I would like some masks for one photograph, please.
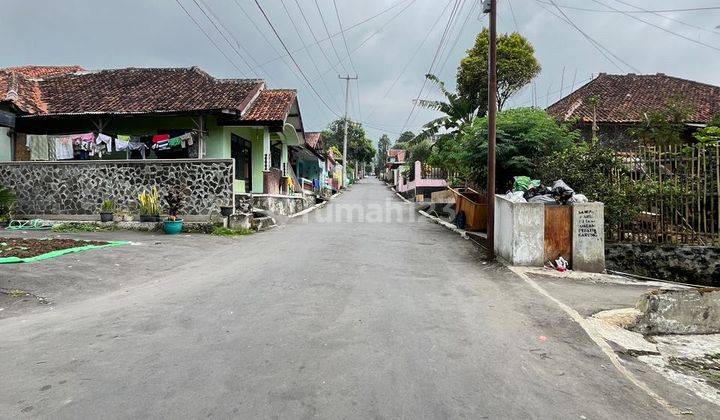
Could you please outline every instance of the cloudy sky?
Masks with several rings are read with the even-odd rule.
[[[369,135],[375,140],[384,132],[395,138],[403,126],[415,131],[434,115],[430,111],[416,110],[405,126],[432,59],[440,48],[432,70],[453,87],[458,62],[488,19],[479,13],[479,0],[336,0],[337,14],[332,0],[301,0],[258,0],[271,22],[309,82],[304,80],[253,0],[0,0],[0,57],[2,66],[33,64],[78,64],[90,69],[129,67],[200,67],[217,77],[254,77],[267,79],[271,87],[298,88],[306,130],[320,130],[343,111],[343,82],[338,79],[338,73],[360,76],[351,86],[350,118],[364,122]],[[546,106],[598,73],[664,73],[720,86],[720,9],[664,12],[668,9],[713,7],[720,6],[715,0],[499,0],[499,32],[519,31],[532,42],[543,69],[540,77],[509,101],[509,106]],[[421,96],[437,97],[437,90],[426,85]],[[442,36],[454,9],[454,17],[442,43]],[[661,12],[640,14],[640,8]],[[343,41],[339,26],[347,29]],[[551,3],[555,1],[566,18]],[[562,18],[571,21],[584,35]],[[618,11],[634,11],[629,16]]]

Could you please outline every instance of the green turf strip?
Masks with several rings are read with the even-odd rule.
[[[113,241],[103,245],[89,245],[57,250],[31,257],[22,258],[16,257],[0,257],[0,264],[20,263],[27,262],[33,262],[58,257],[67,254],[81,252],[88,250],[101,248],[121,246],[130,243],[127,241]]]

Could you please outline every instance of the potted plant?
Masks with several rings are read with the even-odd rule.
[[[16,201],[16,196],[11,190],[0,185],[0,227],[7,227],[10,221],[11,217],[11,211],[13,206]]]
[[[163,223],[163,228],[166,234],[177,234],[181,233],[183,225],[183,219],[177,217],[184,204],[184,195],[178,188],[170,188],[165,196],[166,206],[168,217]]]
[[[138,196],[139,206],[140,222],[154,222],[156,223],[160,221],[160,197],[157,189],[154,185],[150,192],[144,191]]]
[[[115,203],[111,200],[104,200],[101,205],[100,214],[100,218],[101,222],[113,222],[114,218]]]

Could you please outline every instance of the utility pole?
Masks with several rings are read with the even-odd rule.
[[[488,170],[487,181],[487,240],[488,258],[492,260],[496,257],[494,249],[495,241],[494,223],[496,158],[496,126],[497,104],[497,30],[496,26],[497,8],[497,0],[484,0],[483,5],[483,12],[489,14],[489,25],[490,35],[488,65],[488,151],[487,166]]]
[[[345,103],[344,122],[343,152],[343,162],[342,181],[341,179],[344,188],[345,184],[345,180],[347,176],[347,167],[348,163],[347,156],[347,144],[348,122],[348,114],[349,92],[349,84],[350,80],[357,80],[359,76],[351,77],[348,74],[346,77],[340,76],[338,77],[346,81]]]

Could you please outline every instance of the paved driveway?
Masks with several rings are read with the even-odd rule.
[[[501,266],[484,264],[482,253],[470,242],[416,215],[377,181],[367,179],[323,209],[275,230],[212,247],[187,237],[180,268],[171,268],[165,260],[159,270],[127,269],[132,285],[24,315],[0,320],[0,417],[110,418],[464,418],[667,418],[671,414],[618,373],[582,329],[555,305]],[[628,360],[629,367],[672,404],[692,408],[699,419],[717,415],[713,408]]]

